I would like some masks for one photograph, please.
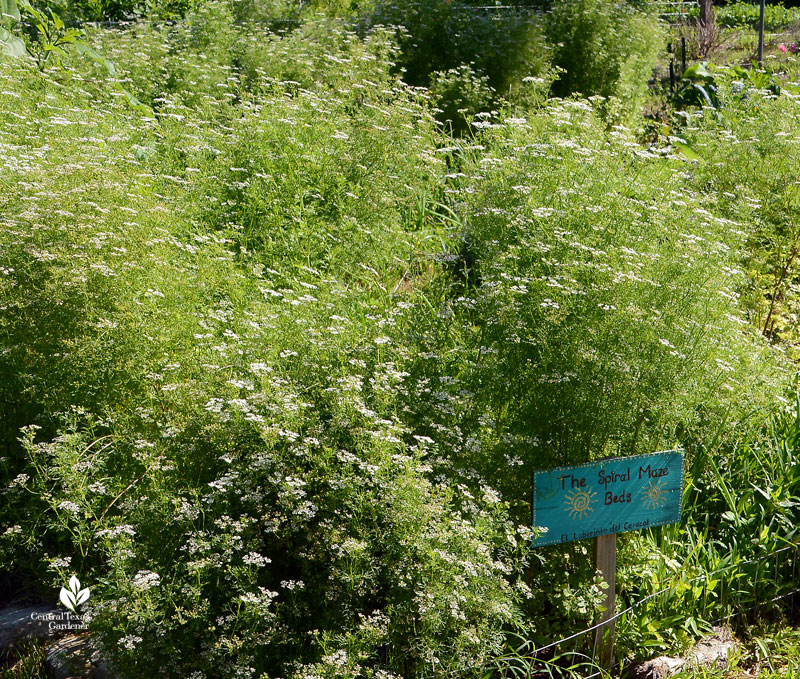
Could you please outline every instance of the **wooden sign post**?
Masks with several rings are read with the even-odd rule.
[[[595,539],[595,566],[607,584],[605,608],[598,623],[609,622],[595,630],[595,646],[600,649],[601,664],[607,667],[612,663],[615,614],[616,534],[680,521],[682,501],[684,456],[682,451],[667,451],[623,458],[606,459],[583,465],[533,472],[533,526],[536,531],[532,546],[537,547],[591,538]]]
[[[616,556],[617,534],[611,534],[595,538],[595,567],[607,585],[606,594],[604,605],[605,609],[602,613],[598,622],[601,626],[595,630],[594,647],[600,650],[600,664],[604,667],[610,666],[613,662],[614,637],[615,633],[615,608],[616,594],[615,590],[616,570]]]

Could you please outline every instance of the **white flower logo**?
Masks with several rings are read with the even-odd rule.
[[[79,580],[74,574],[70,579],[68,585],[69,589],[62,587],[60,591],[60,601],[68,610],[76,614],[78,613],[78,607],[90,598],[90,591],[88,588],[82,589]]]

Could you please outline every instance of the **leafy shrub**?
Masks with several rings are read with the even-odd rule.
[[[532,469],[582,462],[605,455],[632,454],[671,446],[677,441],[690,446],[703,439],[733,440],[737,434],[720,427],[747,427],[745,413],[758,405],[766,412],[782,382],[781,370],[764,362],[769,350],[754,332],[745,333],[736,294],[744,283],[739,265],[746,243],[738,226],[703,209],[703,195],[683,186],[679,160],[648,155],[631,146],[623,129],[608,136],[586,102],[553,102],[546,113],[487,126],[480,143],[492,151],[478,154],[453,187],[463,228],[457,275],[444,305],[455,320],[449,336],[431,335],[428,351],[448,358],[445,376],[451,414],[474,443],[459,445],[459,457],[522,506]],[[432,414],[422,415],[434,429]]]
[[[711,62],[699,62],[686,69],[675,93],[673,101],[676,107],[683,109],[689,107],[710,107],[718,110],[723,104],[723,99],[737,108],[748,105],[748,101],[755,95],[754,103],[759,99],[762,92],[777,96],[781,93],[782,86],[792,92],[798,85],[789,81],[783,81],[774,74],[755,68],[745,69],[737,65],[731,66],[718,66]],[[720,85],[728,91],[721,98],[719,90]]]
[[[46,11],[52,10],[66,21],[72,27],[89,22],[131,22],[143,16],[160,21],[171,21],[182,17],[190,8],[192,4],[191,0],[42,0],[33,4]]]
[[[659,50],[661,29],[655,15],[624,0],[605,2],[601,0],[556,0],[547,23],[547,36],[553,46],[552,65],[564,70],[553,85],[554,94],[562,96],[579,93],[586,97],[597,95],[620,100],[625,111],[634,113],[641,109]]]
[[[199,3],[189,0],[144,0],[144,4],[138,6],[134,12],[134,16],[138,15],[159,21],[176,21],[183,17]]]
[[[2,102],[20,112],[6,123],[7,188],[2,197],[0,397],[4,405],[2,484],[5,506],[0,542],[2,566],[57,588],[73,571],[92,587],[92,623],[121,676],[150,676],[155,665],[163,676],[426,676],[442,672],[471,676],[501,651],[504,630],[519,625],[520,576],[530,529],[510,522],[506,506],[491,488],[474,479],[470,495],[432,475],[427,459],[436,443],[403,424],[412,310],[426,302],[408,279],[428,269],[441,223],[417,214],[440,189],[446,167],[437,150],[442,140],[423,98],[395,80],[369,47],[348,41],[339,80],[302,87],[254,72],[251,95],[236,80],[210,75],[195,92],[160,92],[154,116],[143,116],[73,67],[56,83],[35,75],[27,62],[2,66]],[[178,34],[187,41],[186,73],[200,69],[207,53],[220,63],[233,57],[190,22]],[[159,49],[161,33],[145,32],[147,48]],[[234,50],[239,43],[221,31],[218,41]],[[288,43],[266,42],[279,53]],[[51,140],[44,154],[38,134]],[[150,65],[136,75],[144,83]]]
[[[409,2],[378,2],[368,20],[369,25],[401,26],[404,30],[398,33],[401,56],[397,64],[403,69],[403,79],[413,85],[428,86],[434,73],[470,66],[480,77],[488,77],[488,84],[498,92],[505,92],[509,84],[527,76],[537,76],[545,71],[548,63],[547,49],[541,33],[541,22],[537,15],[526,11],[497,13],[476,8],[461,0],[413,0]]]
[[[489,80],[486,76],[481,77],[468,66],[462,66],[447,71],[434,73],[431,85],[431,91],[436,105],[441,111],[439,115],[440,119],[449,123],[449,128],[455,133],[460,133],[468,129],[468,116],[491,110],[495,92],[488,84]]]
[[[713,65],[709,66],[706,62],[701,62],[688,67],[683,75],[674,95],[675,106],[682,109],[691,106],[702,107],[706,106],[718,108],[720,103],[717,93],[717,84],[713,69]]]
[[[748,271],[749,285],[741,291],[752,322],[767,338],[787,340],[789,353],[795,340],[798,300],[794,284],[800,247],[800,233],[795,226],[799,208],[796,186],[800,180],[791,150],[800,131],[795,94],[775,96],[776,82],[769,74],[753,70],[745,74],[738,69],[719,69],[716,74],[721,83],[722,107],[715,116],[696,115],[691,118],[692,123],[683,135],[704,161],[697,169],[698,186],[708,193],[708,200],[722,216],[751,224],[744,268]],[[792,89],[792,83],[780,83],[784,89]]]
[[[298,3],[291,0],[231,0],[232,11],[237,22],[242,25],[253,24],[270,27],[274,30],[285,30],[295,28],[298,24],[302,25],[299,20],[303,3]]]
[[[68,7],[70,16],[74,17],[82,21],[90,21],[117,20],[131,18],[134,12],[138,7],[136,0],[70,0]]]

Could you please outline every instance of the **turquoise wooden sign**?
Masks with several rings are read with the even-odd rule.
[[[533,487],[533,526],[542,530],[533,541],[533,547],[562,543],[678,522],[681,515],[684,456],[682,451],[667,451],[643,455],[605,460],[583,465],[534,472]]]

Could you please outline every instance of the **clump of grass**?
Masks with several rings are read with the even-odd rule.
[[[0,679],[45,679],[49,676],[46,661],[46,651],[40,642],[31,642],[26,644],[18,645],[11,649],[4,650],[0,657]]]

